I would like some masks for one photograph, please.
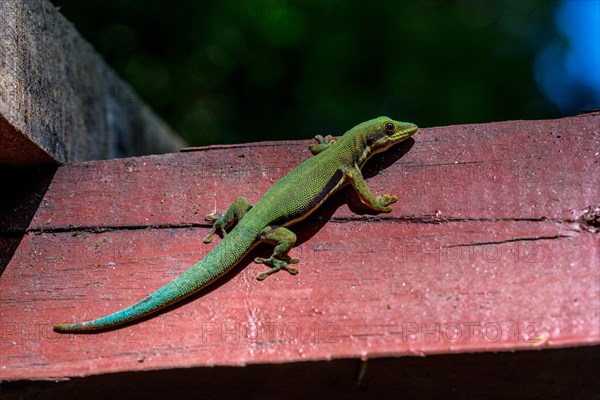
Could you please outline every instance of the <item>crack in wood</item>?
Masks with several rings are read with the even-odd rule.
[[[556,219],[545,217],[520,217],[498,218],[473,218],[451,217],[441,217],[438,215],[432,214],[434,215],[414,216],[406,216],[390,217],[380,216],[374,217],[368,216],[364,216],[333,218],[327,222],[342,223],[359,221],[380,222],[396,221],[401,222],[436,224],[458,222],[481,222],[485,223],[492,222],[553,222],[558,224],[571,223],[575,223],[579,221],[571,219]]]
[[[581,219],[554,219],[546,217],[538,217],[484,218],[441,217],[437,215],[410,216],[387,217],[383,216],[356,215],[349,217],[334,217],[326,221],[333,223],[347,223],[365,221],[373,223],[384,222],[400,222],[420,224],[436,224],[462,222],[492,223],[497,222],[552,222],[558,224],[562,224],[583,223]],[[88,226],[73,226],[48,228],[36,227],[27,229],[26,233],[38,234],[51,233],[100,233],[121,230],[170,229],[201,228],[210,228],[211,224],[201,223],[175,223],[173,224],[126,225]]]
[[[139,225],[106,226],[97,227],[83,226],[73,226],[49,228],[31,228],[27,230],[27,233],[38,234],[36,235],[47,233],[100,233],[121,230],[129,230],[133,231],[137,230],[154,229],[175,229],[196,228],[200,227],[205,228],[210,228],[211,225],[203,223],[186,223],[184,224],[161,224]]]
[[[545,236],[525,237],[508,239],[496,241],[476,242],[472,243],[468,243],[440,246],[443,248],[466,247],[492,245],[503,244],[515,242],[528,241],[553,240],[561,239],[566,238],[570,238],[573,236],[557,234],[559,235]]]
[[[591,232],[596,233],[600,232],[600,207],[596,206],[589,206],[584,210],[582,214],[577,220],[581,228]]]

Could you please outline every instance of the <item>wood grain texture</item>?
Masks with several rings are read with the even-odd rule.
[[[0,164],[29,165],[47,162],[49,157],[60,163],[176,151],[184,144],[160,118],[156,116],[114,72],[58,11],[51,2],[39,0],[0,1],[0,138],[4,139],[0,148]],[[4,118],[15,129],[7,130],[2,122]],[[39,148],[28,151],[32,142]]]
[[[309,153],[306,142],[267,143],[211,148],[177,154],[60,166],[24,238],[0,280],[1,341],[0,380],[48,379],[126,371],[340,359],[541,349],[599,344],[600,239],[597,221],[600,193],[600,113],[556,120],[507,122],[423,129],[409,142],[370,161],[364,171],[373,192],[398,194],[400,199],[391,214],[374,215],[364,208],[350,188],[343,189],[309,219],[295,226],[300,244],[290,253],[301,258],[298,276],[279,273],[260,283],[254,277],[265,268],[250,261],[258,254],[269,254],[268,246],[256,248],[231,274],[208,289],[156,316],[114,331],[87,335],[62,335],[52,332],[52,324],[93,318],[132,304],[176,276],[212,248],[200,242],[209,229],[202,216],[226,208],[236,196],[245,196],[252,202]]]

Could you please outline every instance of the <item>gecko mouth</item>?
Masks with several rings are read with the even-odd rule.
[[[418,129],[417,125],[411,123],[407,123],[400,126],[401,129],[392,135],[391,138],[394,141],[401,141],[406,139],[410,137],[416,133]]]

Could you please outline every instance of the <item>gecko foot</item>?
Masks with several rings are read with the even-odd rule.
[[[257,263],[268,265],[272,265],[271,269],[258,275],[257,279],[262,281],[263,280],[270,275],[282,269],[287,270],[290,274],[294,275],[298,273],[298,269],[287,264],[295,264],[299,262],[299,258],[292,258],[287,256],[284,260],[277,259],[272,256],[268,258],[262,258],[258,257],[253,260]]]
[[[220,229],[222,235],[224,238],[227,234],[225,229],[227,225],[224,214],[217,214],[219,215],[214,214],[209,214],[205,216],[205,221],[209,221],[214,223],[210,232],[203,240],[204,243],[207,244],[211,242],[217,229]]]
[[[376,204],[381,208],[380,210],[384,212],[390,212],[392,208],[388,205],[395,203],[398,199],[396,195],[392,195],[386,194],[385,195],[376,197]]]

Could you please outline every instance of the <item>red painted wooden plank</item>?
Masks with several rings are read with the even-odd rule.
[[[23,236],[26,232],[52,179],[56,168],[47,166],[29,167],[9,167],[5,165],[0,167],[0,174],[5,189],[0,196],[0,276],[10,260],[11,260]]]
[[[252,264],[253,253],[231,275],[204,292],[158,316],[116,331],[90,335],[59,335],[51,331],[51,324],[89,318],[111,312],[138,300],[183,271],[212,247],[200,243],[207,230],[201,217],[215,208],[222,209],[239,193],[255,201],[302,153],[305,143],[289,146],[266,144],[60,167],[26,235],[0,280],[1,341],[0,380],[43,379],[127,371],[213,365],[237,365],[315,360],[564,347],[600,344],[598,303],[600,299],[600,241],[595,222],[583,223],[584,208],[598,205],[600,166],[599,114],[550,121],[523,121],[421,130],[409,152],[397,161],[402,149],[372,162],[370,175],[387,166],[367,181],[376,193],[398,193],[401,199],[391,215],[367,216],[350,189],[338,193],[320,212],[296,227],[301,241],[293,253],[302,259],[296,277],[282,272],[260,283],[254,278],[265,266]]]
[[[536,121],[516,121],[423,129],[415,135],[415,144],[406,155],[371,179],[369,183],[375,192],[390,191],[401,195],[401,203],[395,206],[394,216],[420,216],[440,213],[441,218],[508,219],[520,218],[577,219],[588,205],[598,205],[598,182],[600,174],[599,149],[600,113],[556,120]],[[247,146],[220,146],[215,150],[97,162],[81,163],[60,169],[31,225],[31,229],[54,229],[72,226],[89,227],[102,227],[183,225],[202,222],[207,211],[226,208],[234,198],[241,195],[255,201],[279,178],[310,155],[307,142],[266,143]],[[385,155],[374,160],[366,167],[371,171],[395,159],[394,155]],[[335,216],[349,217],[353,214],[343,206]]]
[[[597,239],[591,234],[577,234],[553,222],[528,223],[524,222],[421,224],[391,221],[372,222],[357,221],[341,224],[329,223],[293,253],[303,258],[298,276],[280,273],[260,283],[254,278],[265,266],[250,264],[209,292],[155,318],[117,331],[95,335],[57,335],[50,330],[53,322],[95,317],[118,309],[147,294],[183,271],[207,250],[199,241],[204,229],[119,230],[100,233],[30,234],[23,242],[17,257],[2,277],[3,350],[4,379],[23,377],[37,378],[159,368],[275,362],[352,357],[396,356],[400,355],[567,346],[597,343],[598,334],[598,252],[586,252],[576,259],[572,256],[580,249],[597,249]],[[477,242],[498,243],[478,246],[448,247]],[[511,243],[514,237],[531,238]],[[536,240],[540,235],[557,239]]]

